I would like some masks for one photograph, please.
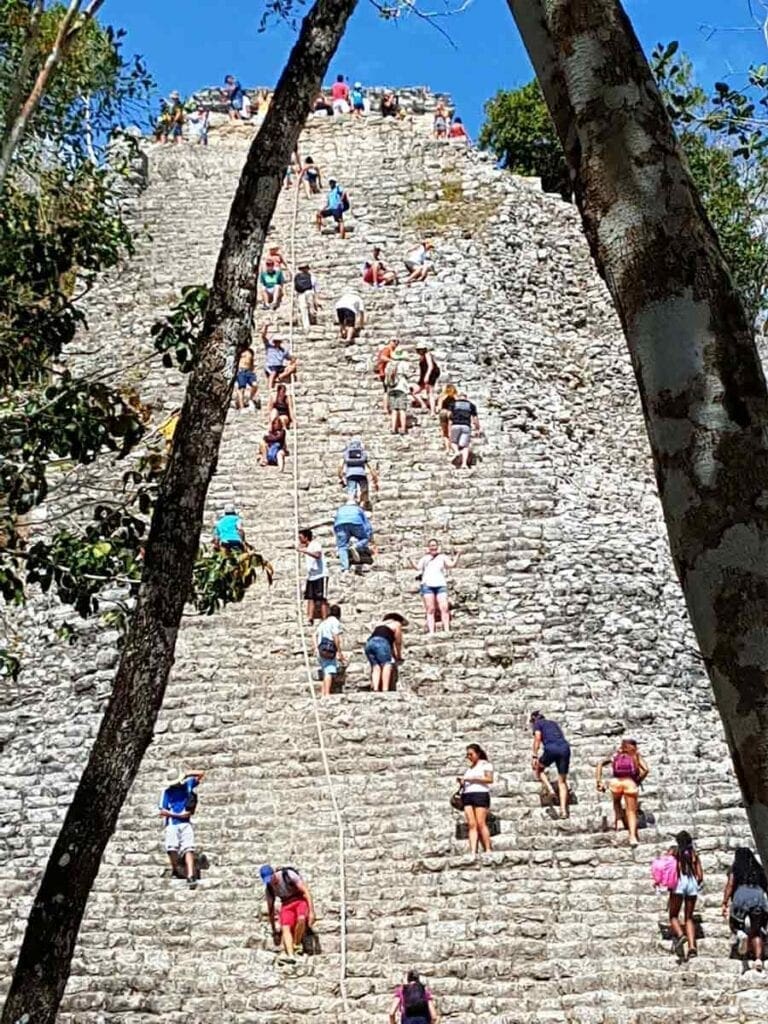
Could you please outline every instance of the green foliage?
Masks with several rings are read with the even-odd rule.
[[[238,552],[202,548],[198,554],[193,573],[193,601],[197,610],[204,614],[211,615],[226,603],[239,603],[259,574],[263,573],[271,585],[274,573],[272,565],[264,560],[261,555],[249,550]]]
[[[508,170],[518,174],[540,177],[544,190],[558,192],[565,198],[570,198],[571,192],[567,165],[538,82],[536,78],[523,87],[510,91],[500,90],[484,107],[486,118],[479,135],[479,145],[494,152]]]
[[[197,341],[202,329],[210,291],[205,285],[185,286],[182,290],[182,297],[167,317],[152,326],[151,331],[157,351],[163,353],[163,364],[167,367],[172,367],[175,361],[182,373],[189,372],[195,365],[197,354]]]
[[[692,63],[673,42],[666,46],[658,45],[652,53],[651,63],[666,107],[675,127],[704,207],[717,234],[726,260],[750,317],[755,320],[765,313],[768,303],[768,226],[766,200],[768,193],[768,139],[766,113],[768,109],[768,66],[750,69],[747,88],[741,92],[719,81],[710,96],[695,83]]]

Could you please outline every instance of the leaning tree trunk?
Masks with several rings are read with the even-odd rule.
[[[768,396],[751,326],[734,287],[716,237],[701,206],[649,68],[630,23],[618,0],[507,0],[535,68],[566,154],[586,234],[596,263],[611,292],[623,326],[639,388],[672,555],[716,699],[755,840],[764,863],[768,863]]]
[[[23,1019],[39,1024],[53,1024],[65,988],[78,930],[103,853],[153,732],[174,657],[176,639],[197,553],[207,489],[216,464],[221,437],[231,397],[238,356],[250,342],[255,297],[253,268],[258,262],[285,172],[306,116],[357,0],[317,0],[307,17],[277,87],[271,109],[250,149],[229,215],[199,347],[198,362],[190,380],[169,464],[155,507],[146,548],[145,567],[137,603],[125,641],[111,698],[89,759],[52,852],[32,908],[1,1024],[14,1024]]]

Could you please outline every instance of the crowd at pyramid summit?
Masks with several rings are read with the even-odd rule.
[[[309,261],[290,266],[279,244],[271,245],[254,273],[261,324],[253,344],[242,353],[236,375],[233,404],[235,412],[263,420],[258,460],[264,472],[284,472],[291,455],[291,434],[298,419],[291,390],[302,368],[285,335],[274,328],[270,315],[283,306],[306,333],[315,327],[336,332],[342,345],[354,345],[364,336],[369,319],[365,295],[373,289],[424,288],[440,265],[439,245],[429,238],[414,238],[406,252],[388,253],[377,247],[361,253],[358,286],[327,297]],[[348,423],[348,441],[338,453],[336,472],[345,497],[333,513],[334,558],[310,526],[300,527],[294,545],[305,561],[306,622],[316,659],[318,696],[324,700],[343,693],[347,658],[340,600],[377,561],[376,499],[381,477],[356,423]],[[381,431],[392,440],[409,432],[417,419],[433,425],[456,476],[455,487],[470,486],[475,466],[474,444],[483,435],[477,406],[458,381],[448,381],[428,343],[409,345],[393,337],[377,351],[373,371],[381,389]],[[695,910],[705,879],[693,837],[685,829],[649,864],[652,881],[667,898],[671,951],[681,963],[699,955]],[[724,882],[721,909],[731,928],[734,955],[743,959],[745,970],[762,971],[768,924],[768,878],[750,848],[738,847]],[[269,921],[281,965],[292,966],[312,947],[315,907],[311,890],[297,867],[264,865],[260,870]],[[356,245],[345,223],[356,200],[335,170],[296,150],[284,175],[284,189],[299,189],[299,217],[308,217],[328,245]],[[614,829],[625,832],[629,847],[637,847],[646,816],[641,807],[642,785],[652,768],[642,753],[642,741],[626,736],[594,766],[595,791],[611,795]],[[172,875],[194,890],[200,878],[192,821],[203,771],[184,771],[164,790],[160,806]],[[491,849],[498,822],[491,810],[491,792],[496,775],[490,756],[478,743],[466,747],[466,768],[457,776],[452,805],[463,814],[470,855],[479,857]],[[558,817],[569,816],[571,747],[558,721],[537,709],[530,713],[530,769]],[[461,569],[461,551],[444,551],[435,538],[408,563],[417,575],[424,612],[424,630],[437,639],[452,632],[450,574]],[[403,118],[408,116],[395,91],[382,91],[374,106],[363,84],[338,75],[329,89],[319,93],[307,115],[313,118]],[[409,624],[398,611],[384,612],[363,645],[373,694],[394,687]],[[162,106],[154,132],[157,142],[207,145],[209,112],[194,96],[185,101],[174,91]],[[414,968],[394,993],[388,1013],[393,1024],[428,1024],[439,1019],[437,1000]],[[265,90],[252,97],[234,76],[227,75],[221,97],[232,122],[261,123],[272,97]],[[248,550],[247,527],[234,504],[229,504],[213,526],[213,545],[234,559]],[[463,123],[442,100],[434,109],[433,136],[447,145],[472,145]]]

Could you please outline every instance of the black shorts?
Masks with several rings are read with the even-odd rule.
[[[320,211],[320,217],[325,218],[332,217],[337,223],[342,221],[344,212],[343,207],[339,207],[333,208],[327,207]]]
[[[570,745],[566,744],[553,747],[545,747],[539,757],[539,763],[542,768],[546,768],[555,763],[558,774],[564,776],[568,774],[571,755]]]
[[[326,600],[328,588],[328,577],[324,576],[319,578],[311,579],[306,579],[304,595],[305,600],[318,602]]]
[[[490,794],[486,792],[478,792],[476,793],[463,793],[461,798],[463,807],[472,806],[470,807],[490,808]]]
[[[354,327],[356,322],[356,315],[353,310],[344,308],[336,309],[338,322],[342,327]]]

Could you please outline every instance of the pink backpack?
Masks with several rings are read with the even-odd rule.
[[[637,764],[632,756],[623,752],[619,752],[612,758],[612,771],[615,778],[636,778],[637,774]]]
[[[650,866],[651,875],[655,885],[670,890],[674,890],[678,883],[678,865],[677,860],[674,855],[667,854],[653,859]]]

